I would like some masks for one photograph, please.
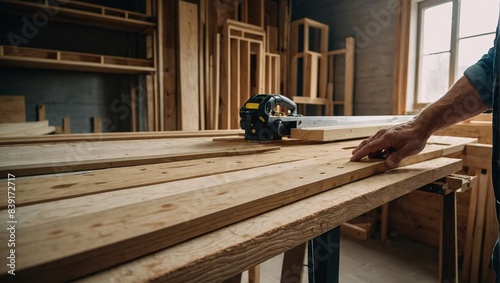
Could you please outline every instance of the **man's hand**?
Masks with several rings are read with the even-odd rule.
[[[385,165],[389,168],[394,168],[404,158],[418,153],[423,150],[430,135],[424,128],[420,127],[416,121],[414,120],[401,124],[387,129],[381,130],[374,135],[362,141],[352,153],[351,161],[358,161],[367,155],[369,158],[386,157]]]

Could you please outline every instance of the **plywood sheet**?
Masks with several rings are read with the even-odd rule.
[[[20,123],[25,122],[25,100],[24,96],[0,96],[0,123]]]

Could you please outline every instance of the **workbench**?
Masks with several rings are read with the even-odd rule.
[[[470,138],[432,137],[422,153],[404,160],[399,168],[388,171],[381,160],[363,160],[359,162],[348,162],[352,150],[361,140],[325,143],[290,140],[266,143],[246,142],[236,131],[215,131],[208,134],[153,134],[131,137],[109,134],[46,137],[35,139],[0,139],[0,168],[3,187],[15,186],[15,211],[8,211],[6,196],[1,199],[0,222],[15,221],[15,277],[8,274],[9,267],[5,264],[0,265],[0,281],[7,282],[14,280],[56,282],[75,280],[81,282],[222,282],[270,258],[315,239],[332,259],[326,260],[322,251],[313,255],[311,264],[330,263],[326,270],[329,274],[313,276],[329,276],[338,256],[338,242],[335,237],[339,225],[394,199],[461,169],[461,160],[444,156],[463,151],[466,144],[473,142]],[[0,229],[2,259],[8,251],[5,240],[10,235],[8,230]],[[288,264],[282,274],[290,278],[295,277],[293,265]]]

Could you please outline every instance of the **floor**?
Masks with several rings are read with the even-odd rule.
[[[358,283],[373,282],[371,283],[386,282],[424,283],[429,282],[435,283],[438,279],[438,249],[401,237],[395,237],[390,239],[385,243],[381,243],[380,240],[359,240],[348,237],[342,236],[340,241],[341,245],[340,262],[340,282]],[[280,281],[281,264],[283,256],[281,255],[264,262],[261,266],[261,283],[272,283]],[[247,273],[243,274],[242,283],[248,283],[248,278]],[[307,283],[307,275],[305,270],[302,283]]]

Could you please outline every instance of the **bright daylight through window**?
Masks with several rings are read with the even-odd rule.
[[[493,46],[496,26],[499,14],[499,0],[461,0],[447,1],[431,0],[420,2],[418,6],[418,54],[414,103],[415,108],[420,108],[435,101],[445,93],[452,84],[462,76],[465,69],[476,62]]]

